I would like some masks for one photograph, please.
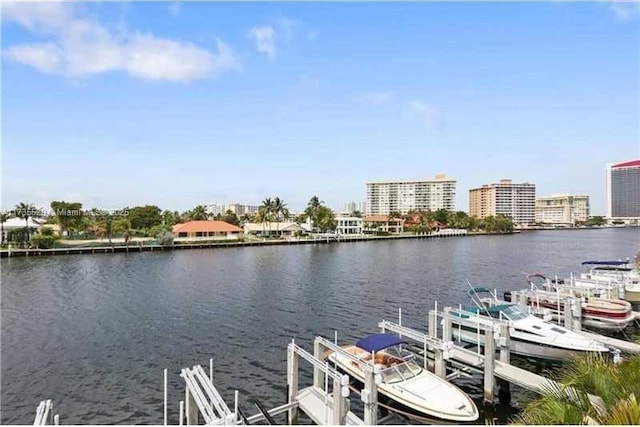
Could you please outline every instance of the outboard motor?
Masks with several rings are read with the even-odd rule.
[[[504,300],[508,302],[511,302],[511,292],[509,291],[505,292],[504,291],[503,298]]]

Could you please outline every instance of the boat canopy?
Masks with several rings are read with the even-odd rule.
[[[375,334],[369,335],[359,340],[356,344],[357,347],[370,352],[376,352],[384,349],[389,347],[401,344],[407,344],[408,342],[397,335],[387,334],[382,333],[380,334]]]
[[[616,265],[616,266],[628,264],[630,262],[628,261],[624,261],[619,260],[615,261],[585,261],[580,264],[585,265]]]

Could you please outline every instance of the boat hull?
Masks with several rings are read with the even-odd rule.
[[[640,304],[640,290],[631,290],[625,289],[624,298],[624,300],[633,304]]]
[[[525,341],[511,336],[509,347],[510,352],[524,357],[557,361],[564,361],[580,355],[584,355],[585,351],[557,347],[553,347],[542,344],[538,344],[530,341]],[[459,330],[455,326],[452,331],[453,337],[461,341],[478,346],[477,331],[466,330],[463,328]],[[480,346],[484,348],[484,335],[481,330],[480,335]]]

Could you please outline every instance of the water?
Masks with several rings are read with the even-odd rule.
[[[347,244],[263,247],[122,254],[78,255],[3,259],[1,293],[1,423],[32,424],[38,402],[49,397],[64,424],[161,424],[163,419],[163,368],[170,371],[169,420],[176,423],[182,387],[179,369],[197,364],[208,365],[209,357],[214,357],[216,385],[230,403],[237,387],[245,413],[255,413],[250,400],[259,397],[269,408],[285,402],[286,344],[293,339],[310,352],[315,335],[332,338],[336,329],[342,345],[376,329],[377,322],[384,318],[396,320],[398,307],[403,309],[403,324],[426,331],[426,315],[436,299],[441,304],[466,303],[467,281],[503,291],[524,287],[523,271],[564,275],[580,269],[579,262],[586,259],[623,258],[640,252],[640,229],[603,229],[574,231],[541,231],[516,235],[351,243]],[[481,379],[457,381],[479,404],[481,400]],[[512,412],[504,407],[496,414],[502,422]],[[531,396],[518,390],[513,399],[521,402]]]

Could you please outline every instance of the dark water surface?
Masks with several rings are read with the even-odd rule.
[[[258,397],[269,407],[285,403],[286,345],[292,339],[311,352],[314,335],[332,338],[336,329],[342,345],[375,330],[381,318],[396,319],[398,307],[402,307],[404,324],[426,331],[426,315],[436,299],[441,304],[466,304],[467,281],[503,291],[524,287],[523,271],[565,275],[580,270],[580,260],[630,257],[640,251],[640,228],[569,231],[540,231],[516,235],[318,245],[262,247],[146,253],[60,256],[5,259],[1,261],[1,423],[32,424],[39,401],[50,397],[63,424],[162,424],[163,368],[170,371],[169,420],[177,423],[178,403],[183,397],[179,369],[197,364],[208,366],[209,357],[215,358],[214,382],[230,403],[235,389],[239,389],[244,412],[254,413],[251,400]],[[480,378],[457,381],[479,403],[482,397]],[[513,401],[526,401],[527,393],[516,392]]]

